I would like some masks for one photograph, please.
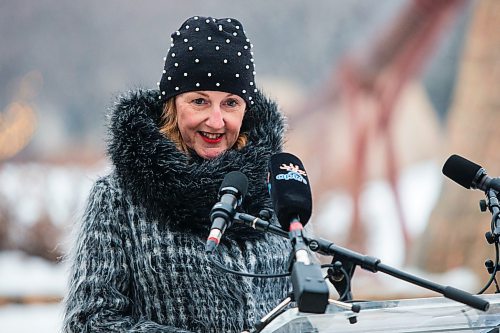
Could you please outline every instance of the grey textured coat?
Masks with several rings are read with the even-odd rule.
[[[221,181],[229,171],[240,170],[249,177],[249,190],[243,204],[243,210],[256,216],[260,209],[271,206],[265,183],[269,156],[281,150],[284,130],[283,119],[275,104],[258,94],[255,105],[246,113],[241,130],[249,134],[249,144],[240,151],[230,150],[214,160],[204,160],[198,157],[187,157],[158,131],[162,106],[156,91],[139,90],[122,97],[111,112],[108,152],[114,167],[110,175],[97,180],[91,192],[71,257],[72,263],[69,291],[65,301],[64,332],[238,332],[249,328],[283,299],[290,287],[286,278],[265,279],[241,277],[220,272],[208,262],[204,248],[210,225],[208,213],[215,202]],[[230,268],[246,272],[279,273],[286,271],[289,252],[288,242],[276,236],[264,234],[234,223],[224,236],[217,250],[217,259]]]

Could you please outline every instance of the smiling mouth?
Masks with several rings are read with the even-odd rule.
[[[203,140],[208,143],[217,143],[221,141],[224,134],[220,133],[213,133],[203,132],[201,131],[199,132]]]

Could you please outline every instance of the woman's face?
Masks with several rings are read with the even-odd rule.
[[[177,117],[178,127],[183,140],[188,147],[192,149],[201,157],[205,159],[211,159],[216,157],[232,147],[238,138],[246,107],[245,101],[237,95],[229,93],[217,91],[194,91],[180,94],[175,97],[175,103],[177,111]]]

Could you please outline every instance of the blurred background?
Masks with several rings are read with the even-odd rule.
[[[156,89],[171,35],[189,15],[239,18],[254,46],[258,85],[281,106],[288,119],[287,150],[301,158],[310,176],[315,208],[311,222],[315,233],[340,245],[381,259],[384,263],[446,285],[476,293],[489,279],[484,262],[495,257],[493,248],[483,236],[489,230],[491,214],[480,212],[478,203],[484,196],[480,191],[468,191],[442,176],[441,167],[450,155],[456,153],[484,166],[491,176],[500,175],[500,150],[496,148],[496,121],[500,120],[498,85],[500,77],[500,2],[493,0],[472,1],[458,0],[375,0],[257,1],[138,1],[122,0],[67,2],[52,0],[1,0],[0,5],[0,227],[0,328],[2,332],[58,332],[62,316],[61,300],[66,290],[68,264],[63,260],[92,183],[111,169],[105,153],[106,116],[118,94],[138,87]],[[438,296],[425,290],[383,275],[357,269],[352,283],[355,299],[387,299]]]

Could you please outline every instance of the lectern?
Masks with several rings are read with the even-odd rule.
[[[337,333],[346,332],[472,332],[491,333],[500,332],[500,294],[478,296],[490,302],[489,310],[485,312],[474,309],[470,307],[443,297],[360,302],[361,310],[358,314],[342,309],[334,305],[328,305],[327,310],[324,314],[315,314],[301,313],[295,308],[291,308],[276,318],[263,329],[261,333],[322,333],[333,332]]]

